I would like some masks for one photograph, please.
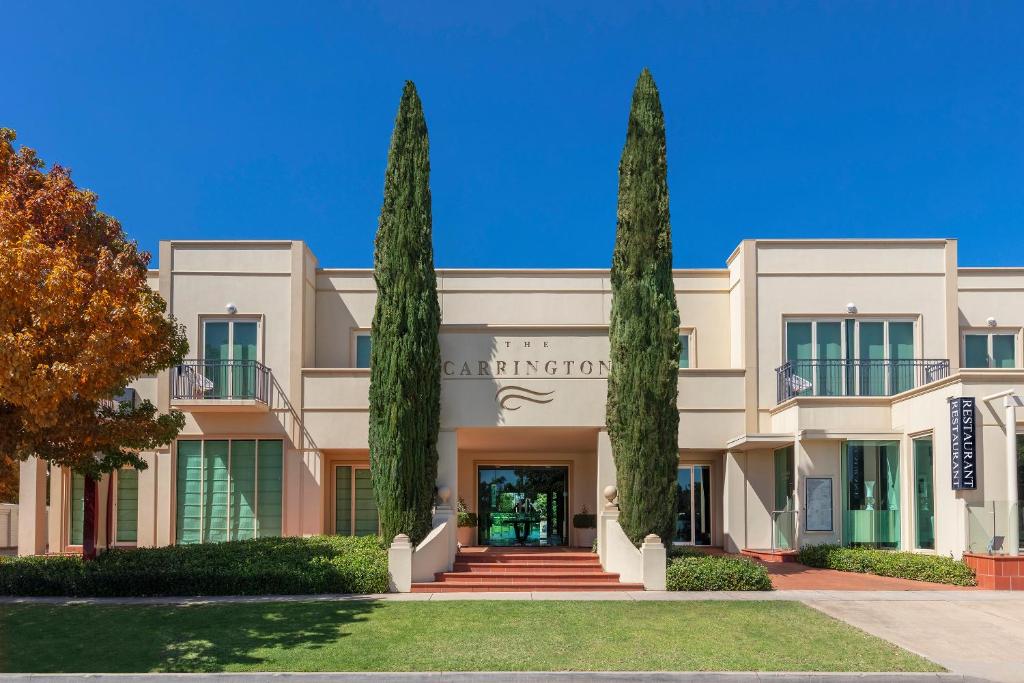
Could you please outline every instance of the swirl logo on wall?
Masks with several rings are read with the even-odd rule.
[[[535,391],[519,386],[506,386],[499,389],[495,395],[495,399],[501,408],[513,411],[520,409],[522,405],[515,402],[527,402],[537,404],[546,404],[552,402],[554,391],[544,392]]]

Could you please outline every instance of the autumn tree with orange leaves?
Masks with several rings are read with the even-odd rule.
[[[178,364],[189,349],[181,326],[166,314],[165,301],[147,285],[146,276],[150,256],[127,238],[118,221],[96,210],[97,195],[75,187],[68,170],[56,164],[48,170],[32,149],[14,147],[15,132],[0,128],[0,452],[18,461],[34,455],[85,475],[84,555],[95,556],[97,480],[105,473],[123,467],[146,468],[138,453],[171,443],[183,427],[185,418],[178,410],[162,415],[148,400],[137,404],[114,401],[135,378]]]

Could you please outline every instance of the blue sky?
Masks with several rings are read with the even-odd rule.
[[[652,68],[666,113],[675,263],[680,267],[720,267],[737,242],[744,237],[958,237],[961,265],[1024,265],[1024,2],[552,3],[130,2],[120,4],[5,1],[0,57],[5,68],[0,120],[48,161],[64,163],[143,247],[155,251],[158,239],[305,239],[325,267],[370,266],[391,126],[404,79],[414,79],[424,102],[431,137],[435,259],[439,267],[607,267],[614,238],[617,172],[632,86],[643,65]]]

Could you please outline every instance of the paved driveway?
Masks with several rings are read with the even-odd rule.
[[[1024,600],[1004,592],[992,592],[979,591],[968,594],[935,593],[933,598],[925,598],[920,594],[902,599],[896,594],[885,600],[861,600],[851,596],[844,600],[812,599],[803,602],[821,611],[936,662],[953,672],[983,677],[993,681],[1024,683]],[[948,599],[956,596],[966,597],[970,599]]]

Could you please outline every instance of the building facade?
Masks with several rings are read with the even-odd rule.
[[[680,317],[678,524],[672,543],[720,546],[729,551],[826,543],[857,544],[958,556],[967,551],[1015,552],[1020,542],[1017,492],[1024,470],[1015,439],[1024,417],[1016,408],[1024,386],[1024,268],[958,268],[956,240],[745,240],[720,268],[674,272]],[[281,535],[377,533],[377,521],[368,466],[369,333],[375,300],[373,271],[322,268],[303,242],[167,242],[149,279],[186,327],[193,361],[133,384],[138,396],[185,412],[188,425],[170,448],[144,455],[149,469],[116,473],[100,484],[100,545],[150,546]],[[605,418],[610,280],[607,270],[440,270],[437,277],[441,309],[442,402],[438,482],[479,516],[478,528],[459,530],[467,544],[591,546],[594,530],[573,527],[573,515],[603,509],[605,488],[616,481]],[[22,554],[74,551],[82,541],[82,482],[78,477],[31,460],[22,465],[19,546]]]

